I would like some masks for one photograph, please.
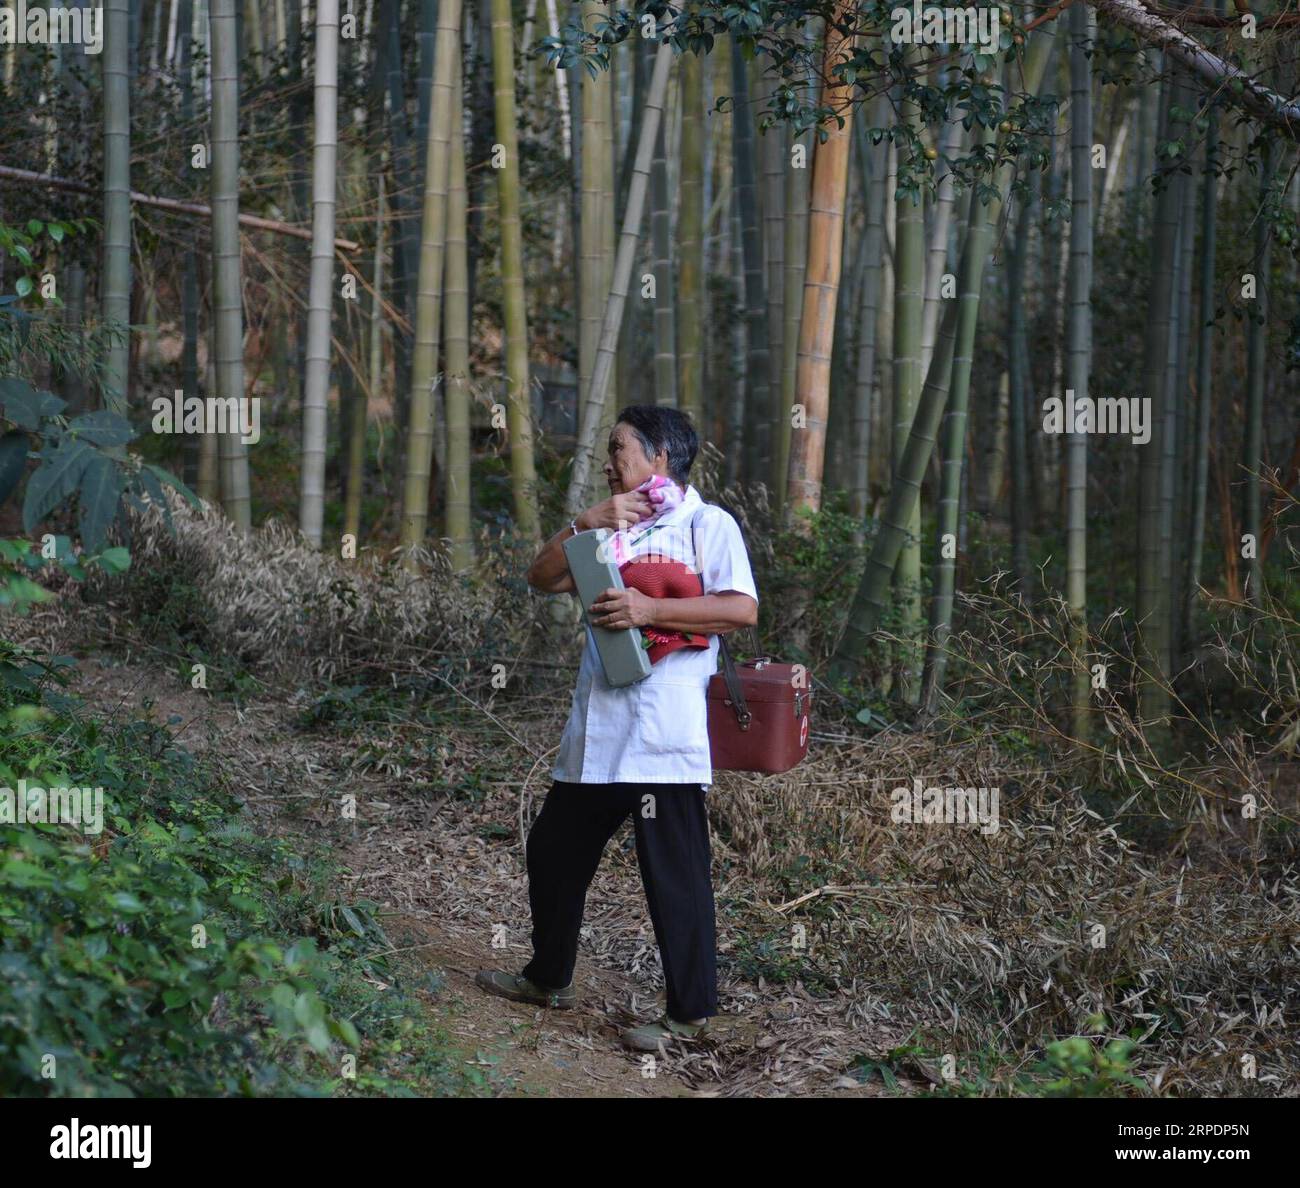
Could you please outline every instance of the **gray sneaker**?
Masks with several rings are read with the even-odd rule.
[[[563,989],[549,989],[541,986],[520,975],[498,970],[482,970],[477,973],[475,983],[487,992],[513,1001],[524,1002],[555,1009],[570,1009],[577,1005],[576,987],[573,982]]]
[[[698,1023],[678,1022],[665,1014],[659,1021],[624,1031],[621,1035],[622,1046],[638,1051],[659,1052],[671,1040],[690,1041],[707,1037],[709,1030],[708,1019]]]

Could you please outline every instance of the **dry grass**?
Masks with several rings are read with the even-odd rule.
[[[328,681],[349,670],[355,661],[390,651],[439,651],[453,645],[463,654],[472,654],[495,629],[517,627],[496,617],[488,585],[454,578],[444,553],[421,553],[417,573],[396,563],[396,557],[364,553],[357,561],[319,552],[279,521],[271,521],[251,536],[242,536],[222,513],[207,505],[199,512],[176,500],[173,504],[177,533],[168,532],[155,514],[144,519],[132,543],[133,571],[168,577],[160,593],[167,598],[173,582],[180,581],[201,592],[206,615],[199,627],[225,654],[258,671],[309,674]],[[149,589],[137,582],[133,588],[147,600]]]

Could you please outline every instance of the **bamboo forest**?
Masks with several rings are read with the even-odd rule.
[[[1075,1120],[1103,1158],[1251,1158],[1250,1112],[1300,1092],[1300,12],[1284,0],[858,0],[0,0],[0,1093],[58,1121],[41,1155],[180,1166],[166,1152],[117,1147],[87,1099],[685,1097],[928,1100],[1109,1097],[1119,1124],[1156,1118],[1160,1099],[1213,1099],[1200,1140]]]

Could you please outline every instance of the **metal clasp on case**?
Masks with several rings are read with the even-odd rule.
[[[748,730],[752,721],[753,713],[746,708],[735,712],[739,729],[743,732]],[[725,698],[723,703],[728,707],[734,708],[734,704],[729,698]]]

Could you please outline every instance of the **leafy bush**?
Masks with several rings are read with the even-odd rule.
[[[1130,1073],[1130,1058],[1137,1045],[1131,1040],[1113,1039],[1101,1047],[1081,1036],[1074,1036],[1047,1045],[1046,1058],[1038,1067],[1037,1072],[1046,1079],[1040,1090],[1047,1097],[1091,1097],[1112,1095],[1125,1089],[1145,1090],[1145,1083]]]
[[[129,550],[110,539],[129,540],[126,508],[141,510],[153,504],[171,521],[163,486],[174,486],[190,499],[194,497],[167,471],[124,453],[121,448],[135,436],[127,420],[105,409],[69,418],[64,415],[65,401],[14,376],[0,376],[0,508],[12,497],[26,478],[22,513],[24,530],[30,534],[67,505],[76,505],[80,552],[69,535],[46,532],[38,551],[29,540],[0,539],[0,607],[22,609],[48,596],[34,578],[51,562],[74,580],[84,580],[91,568],[115,575],[130,566]]]
[[[259,839],[238,824],[234,802],[208,787],[190,755],[174,746],[164,728],[142,721],[110,729],[67,708],[61,712],[6,701],[7,729],[0,745],[0,784],[16,790],[20,779],[48,786],[103,786],[105,804],[103,833],[87,835],[66,824],[0,823],[0,1093],[110,1096],[305,1091],[305,1053],[331,1054],[359,1043],[354,1025],[328,1011],[324,996],[337,973],[313,936],[292,933],[317,931],[305,910],[302,864],[283,843]]]
[[[23,506],[24,531],[30,533],[61,506],[76,500],[80,541],[91,555],[101,550],[113,525],[122,526],[125,505],[142,511],[148,501],[169,514],[162,487],[168,484],[188,494],[180,483],[165,470],[124,454],[121,449],[136,436],[127,419],[109,410],[98,410],[69,418],[64,415],[65,401],[49,392],[40,391],[21,378],[0,376],[0,424],[8,426],[0,437],[0,505],[7,501],[24,477],[34,444],[38,444],[37,467],[28,479]]]

